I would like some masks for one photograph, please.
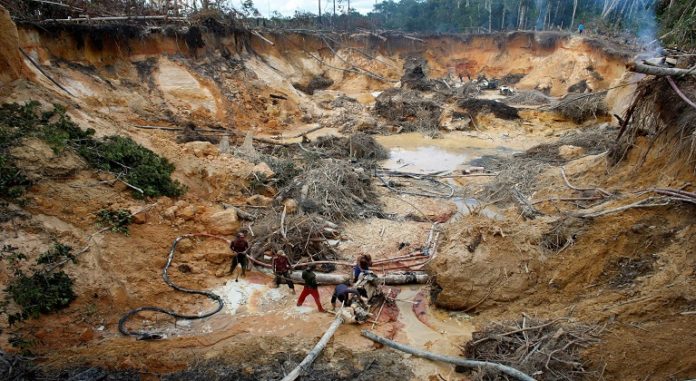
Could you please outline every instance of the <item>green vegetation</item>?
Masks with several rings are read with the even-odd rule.
[[[53,247],[39,256],[37,260],[37,264],[46,264],[53,265],[61,262],[69,260],[74,263],[76,262],[76,258],[74,254],[72,254],[72,247],[61,243],[55,243]]]
[[[97,217],[99,222],[102,226],[109,227],[111,231],[127,235],[129,234],[129,230],[128,226],[132,223],[133,217],[129,211],[125,209],[111,210],[113,209],[103,209],[97,212]]]
[[[84,157],[92,167],[111,172],[131,185],[136,197],[179,196],[186,190],[180,183],[171,179],[174,166],[166,159],[126,137],[110,136],[100,140],[94,139],[94,129],[81,130],[69,117],[62,106],[55,104],[53,110],[39,114],[38,110],[39,102],[32,101],[22,105],[14,103],[0,105],[0,197],[18,198],[30,184],[22,173],[11,161],[7,153],[11,147],[16,146],[19,140],[26,137],[35,137],[44,141],[57,153],[69,148],[74,150]]]
[[[658,2],[657,13],[661,21],[661,31],[663,42],[667,44],[681,47],[682,49],[687,48],[696,49],[696,10],[696,0],[675,0],[671,1],[662,1]]]
[[[0,260],[4,260],[11,270],[13,275],[9,281],[5,290],[9,299],[2,302],[2,312],[7,313],[6,309],[11,300],[18,307],[19,311],[8,316],[8,321],[10,325],[28,318],[35,318],[42,314],[53,312],[66,307],[76,296],[73,290],[73,281],[63,270],[55,271],[60,265],[68,260],[75,261],[75,257],[71,253],[72,247],[57,242],[51,249],[40,255],[35,265],[23,266],[30,271],[26,274],[21,265],[28,258],[15,247],[5,244],[0,251]]]

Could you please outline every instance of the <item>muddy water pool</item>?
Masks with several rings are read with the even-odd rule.
[[[533,139],[511,139],[505,134],[495,137],[489,135],[479,136],[462,133],[450,133],[441,138],[435,139],[419,133],[406,133],[397,135],[375,137],[389,152],[390,158],[381,163],[385,169],[415,173],[451,172],[473,166],[477,160],[487,156],[510,156],[516,153],[521,152],[540,142]],[[466,196],[452,179],[444,179],[457,190],[451,200],[457,205],[458,213],[455,217],[468,214],[471,210],[481,207],[481,202],[474,198]],[[495,219],[502,218],[494,206],[487,206],[479,212],[483,216]]]

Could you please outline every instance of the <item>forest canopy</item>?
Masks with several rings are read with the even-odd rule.
[[[660,39],[663,43],[680,45],[684,47],[696,47],[696,0],[399,0],[376,1],[372,11],[367,14],[360,14],[350,7],[350,0],[316,0],[316,12],[297,11],[293,16],[284,16],[274,11],[264,19],[256,7],[264,1],[244,0],[240,2],[228,0],[63,0],[58,7],[55,2],[43,2],[39,0],[0,0],[17,18],[45,19],[49,18],[112,15],[149,15],[190,16],[215,11],[230,19],[247,21],[248,26],[328,28],[353,31],[359,28],[394,30],[429,33],[480,33],[517,30],[565,30],[576,31],[581,23],[587,31],[621,37],[634,38],[644,44]]]

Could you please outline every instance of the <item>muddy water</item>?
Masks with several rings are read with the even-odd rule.
[[[385,168],[410,172],[424,173],[438,171],[448,171],[460,168],[483,156],[508,156],[514,153],[523,151],[541,142],[541,139],[527,138],[522,139],[513,138],[506,134],[472,133],[454,132],[446,134],[441,138],[432,138],[419,133],[408,133],[376,137],[377,141],[390,151],[390,158],[382,164]]]
[[[441,354],[453,356],[462,356],[461,350],[459,346],[471,339],[474,328],[467,315],[462,313],[452,313],[440,310],[434,307],[425,306],[428,301],[424,295],[425,289],[421,287],[402,287],[397,302],[400,311],[399,321],[403,326],[401,334],[396,337],[397,341],[405,343],[416,348]],[[453,366],[448,364],[434,362],[418,358],[412,358],[412,367],[417,379],[428,379],[431,375],[439,374],[448,379],[452,379]],[[420,302],[417,308],[406,300]],[[421,315],[419,320],[417,313]]]
[[[398,135],[384,136],[378,136],[377,140],[389,150],[390,158],[382,163],[383,168],[394,170],[418,173],[430,173],[442,171],[450,172],[470,166],[474,160],[479,159],[484,156],[509,156],[515,153],[520,152],[538,143],[536,139],[511,139],[505,134],[494,137],[489,134],[479,134],[451,133],[442,138],[434,139],[419,133],[407,133]],[[459,216],[469,214],[470,210],[481,206],[480,201],[474,198],[467,197],[458,190],[452,200],[457,206]],[[498,219],[502,218],[494,207],[489,206],[481,210],[480,214],[489,218]],[[456,188],[457,183],[448,178],[444,180]]]

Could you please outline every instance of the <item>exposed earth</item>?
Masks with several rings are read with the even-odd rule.
[[[43,377],[87,379],[279,379],[297,365],[335,318],[317,311],[310,297],[301,308],[286,286],[274,287],[272,274],[258,265],[237,283],[228,272],[232,254],[224,241],[200,237],[181,244],[169,271],[172,281],[190,289],[213,291],[225,300],[223,311],[203,320],[178,320],[148,312],[128,324],[164,334],[165,340],[139,340],[119,334],[118,321],[126,311],[142,306],[156,306],[198,315],[215,307],[204,297],[178,292],[160,278],[173,239],[188,233],[209,233],[231,239],[240,228],[254,232],[260,224],[233,211],[256,214],[268,209],[284,211],[275,188],[254,189],[251,180],[266,157],[305,140],[367,132],[388,151],[388,159],[376,161],[381,169],[421,174],[444,173],[451,198],[394,193],[374,176],[369,180],[382,213],[339,221],[341,232],[334,240],[340,261],[354,262],[356,255],[370,253],[375,261],[407,255],[421,248],[437,221],[438,249],[424,267],[431,279],[428,285],[391,286],[399,300],[380,314],[376,324],[342,325],[304,380],[459,380],[496,379],[382,348],[359,334],[365,328],[396,341],[441,354],[460,356],[475,332],[498,322],[565,319],[570,323],[598,327],[597,340],[579,352],[586,374],[571,379],[634,380],[676,380],[696,378],[696,224],[696,205],[683,202],[590,215],[640,201],[645,190],[674,187],[694,192],[694,160],[674,153],[674,141],[637,135],[630,151],[618,162],[611,155],[620,126],[613,114],[625,115],[642,76],[626,71],[625,64],[634,54],[608,42],[557,33],[421,36],[416,40],[394,33],[382,39],[366,34],[340,35],[329,41],[319,34],[265,31],[272,45],[246,30],[204,31],[197,45],[161,28],[15,25],[5,12],[0,19],[0,103],[39,101],[43,111],[58,103],[81,129],[94,128],[96,137],[124,135],[169,160],[176,167],[172,176],[188,189],[181,197],[134,198],[132,188],[105,172],[96,171],[70,150],[57,153],[39,139],[25,139],[15,153],[23,171],[35,180],[20,202],[10,203],[11,217],[3,219],[0,240],[33,258],[59,241],[85,251],[64,270],[74,281],[75,299],[67,308],[10,326],[2,314],[0,348],[9,353],[28,351]],[[544,103],[513,103],[497,90],[484,90],[470,97],[465,90],[477,76],[509,80],[517,93],[541,94],[552,106],[583,80],[592,93],[606,93],[606,110],[579,122]],[[101,229],[95,213],[107,207],[138,212],[126,235]],[[182,141],[180,130],[188,123],[214,132],[211,141]],[[8,264],[1,263],[0,284],[7,284],[13,274]],[[327,307],[334,285],[320,286],[321,299]],[[391,113],[415,106],[418,110],[399,119]],[[412,79],[414,65],[425,70],[424,77]],[[535,218],[523,218],[526,206],[533,206]],[[539,369],[538,379],[559,379]],[[470,99],[500,102],[466,104]]]

